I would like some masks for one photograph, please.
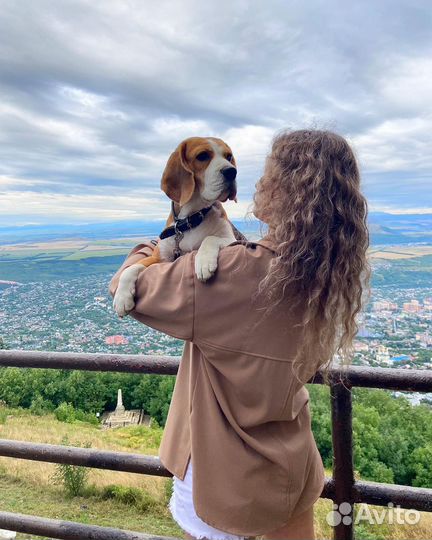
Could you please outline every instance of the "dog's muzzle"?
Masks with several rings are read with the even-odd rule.
[[[224,178],[224,182],[226,186],[226,190],[228,191],[228,196],[229,200],[233,200],[236,198],[237,190],[236,180],[237,170],[236,168],[231,166],[232,167],[226,167],[220,171]]]

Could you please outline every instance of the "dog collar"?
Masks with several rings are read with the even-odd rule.
[[[175,235],[180,233],[180,234],[185,232],[196,227],[202,223],[205,217],[208,213],[213,207],[212,205],[201,210],[184,218],[178,218],[175,213],[174,209],[174,205],[172,202],[172,212],[174,220],[174,225],[165,228],[159,236],[161,240]]]

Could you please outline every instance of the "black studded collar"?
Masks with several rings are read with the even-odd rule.
[[[161,240],[175,235],[183,233],[200,225],[204,220],[206,216],[213,207],[212,205],[190,215],[184,218],[178,218],[175,213],[174,207],[174,203],[172,203],[172,212],[174,221],[174,225],[168,227],[163,230],[159,236]]]

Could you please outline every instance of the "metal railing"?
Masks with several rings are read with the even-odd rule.
[[[342,522],[334,528],[334,539],[339,540],[350,540],[354,538],[353,512],[355,503],[366,503],[382,506],[392,503],[403,508],[432,512],[432,490],[430,489],[354,480],[352,432],[352,399],[351,390],[353,386],[416,392],[432,392],[432,372],[420,370],[406,370],[360,367],[353,367],[343,369],[331,369],[330,377],[333,453],[333,476],[327,479],[321,497],[331,499],[335,504],[348,503],[352,506],[346,524]],[[128,372],[146,374],[176,375],[180,357],[46,352],[12,351],[0,351],[0,367],[67,369],[98,371]],[[0,440],[0,456],[74,465],[128,472],[170,477],[171,473],[164,468],[157,457],[121,452],[115,452],[9,440]],[[167,537],[152,536],[137,532],[49,519],[0,511],[0,528],[66,540],[160,540]],[[323,377],[318,373],[310,383],[323,384]]]

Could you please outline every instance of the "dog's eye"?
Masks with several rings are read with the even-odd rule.
[[[210,154],[208,152],[204,151],[202,152],[200,152],[196,157],[197,160],[202,161],[206,161],[210,159]]]
[[[233,157],[233,155],[231,154],[227,154],[226,156],[226,160],[230,162],[232,161]]]

